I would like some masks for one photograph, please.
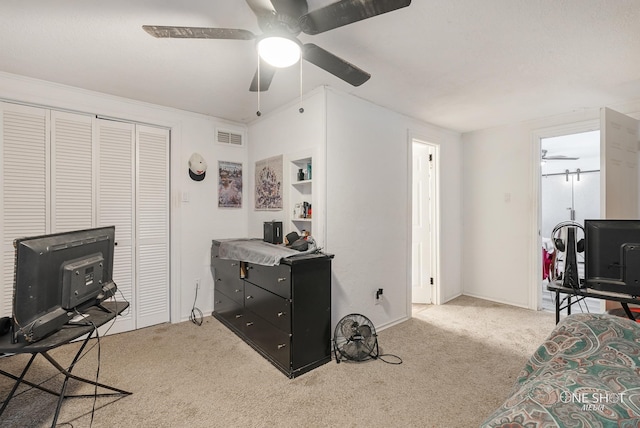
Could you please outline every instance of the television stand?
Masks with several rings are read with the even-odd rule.
[[[571,314],[571,306],[583,300],[588,297],[592,298],[619,302],[628,318],[632,320],[636,319],[629,307],[628,304],[640,304],[640,298],[628,294],[605,291],[598,290],[590,288],[576,288],[563,286],[561,280],[547,284],[547,289],[552,292],[555,292],[555,302],[556,324],[560,321],[560,313],[563,309],[567,309],[567,315]],[[566,304],[564,298],[561,303],[560,296],[561,294],[566,294]]]
[[[98,303],[95,307],[103,311],[109,313],[107,312],[112,312],[111,309],[107,308],[101,303],[99,305]],[[122,312],[121,310],[120,312]]]
[[[129,306],[128,303],[118,302],[104,302],[98,306],[93,306],[85,310],[87,325],[77,324],[61,329],[46,337],[34,343],[22,342],[12,344],[10,334],[0,337],[0,358],[9,357],[16,354],[25,354],[30,353],[31,357],[19,375],[0,370],[0,374],[15,380],[15,384],[3,402],[0,411],[0,418],[20,385],[24,384],[59,397],[51,427],[55,428],[64,398],[84,398],[98,396],[125,396],[133,393],[114,387],[105,385],[96,381],[77,376],[72,373],[73,367],[80,358],[85,348],[98,328],[112,320]],[[35,359],[40,354],[65,377],[60,391],[56,391],[25,379],[26,375]],[[68,367],[64,367],[47,353],[52,349],[66,344],[85,335],[86,335]],[[66,391],[70,379],[112,391],[104,393],[68,395]]]

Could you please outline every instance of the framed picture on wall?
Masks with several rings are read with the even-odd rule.
[[[282,194],[283,190],[283,156],[281,155],[255,162],[255,210],[283,210],[283,198]]]
[[[242,192],[243,188],[242,169],[242,164],[233,162],[223,161],[218,161],[218,206],[224,208],[242,208]]]

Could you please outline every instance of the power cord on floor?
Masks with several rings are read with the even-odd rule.
[[[198,295],[199,283],[197,283],[196,286],[195,296],[193,305],[189,318],[190,321],[199,326],[201,326],[203,322],[203,315],[202,311],[198,308],[196,306],[197,299]]]
[[[403,363],[403,362],[402,358],[396,355],[392,354],[381,354],[376,358],[388,364],[398,365]],[[386,360],[382,357],[390,357],[394,359],[396,359],[396,361],[392,361]]]

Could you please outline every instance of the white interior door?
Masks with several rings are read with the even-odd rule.
[[[433,261],[435,257],[433,249],[433,234],[434,230],[433,213],[433,193],[435,189],[434,183],[433,164],[434,150],[432,146],[414,141],[413,150],[412,220],[412,303],[433,303]]]
[[[170,321],[169,250],[169,129],[138,125],[136,129],[137,166],[136,193],[138,195],[136,205],[137,213],[136,226],[137,234],[136,257],[137,261],[136,284],[137,315],[136,326],[139,328]]]
[[[638,120],[604,107],[601,111],[601,211],[603,218],[612,219],[638,219],[638,204],[638,144],[639,124]]]
[[[48,179],[49,172],[48,155],[50,148],[50,133],[49,110],[4,103],[0,103],[0,195],[2,195],[2,205],[0,209],[0,228],[1,240],[0,264],[2,275],[0,282],[0,316],[12,316],[12,310],[15,253],[13,240],[19,237],[42,235],[46,233],[49,223],[48,208],[49,204]]]
[[[638,192],[640,176],[638,172],[638,149],[640,129],[639,121],[633,118],[610,109],[604,107],[601,111],[601,150],[602,154],[601,161],[601,206],[602,218],[611,219],[637,219],[640,211],[638,205],[639,201]],[[607,301],[606,308],[611,309],[619,307],[618,303]]]
[[[51,172],[50,176],[51,184],[51,227],[48,233],[56,233],[93,228],[94,223],[95,203],[94,199],[95,171],[95,155],[93,145],[93,116],[57,111],[51,111]]]
[[[134,258],[134,222],[135,214],[134,207],[135,195],[134,190],[135,160],[135,124],[101,119],[96,119],[96,137],[99,155],[97,185],[97,226],[115,226],[115,238],[113,279],[118,288],[117,301],[123,298],[129,302],[131,309],[117,317],[115,324],[110,331],[114,333],[136,329],[135,318],[137,303],[133,290],[136,262]]]

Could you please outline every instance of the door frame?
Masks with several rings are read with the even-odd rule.
[[[542,291],[540,286],[542,275],[542,255],[540,250],[542,245],[541,232],[541,166],[540,162],[541,144],[541,139],[586,132],[600,130],[600,123],[598,119],[538,129],[532,131],[531,146],[531,157],[532,161],[531,176],[531,193],[533,197],[531,213],[529,237],[530,260],[529,269],[529,281],[528,308],[534,310],[542,310]]]
[[[408,139],[407,182],[408,207],[407,230],[407,257],[408,261],[407,284],[407,313],[409,317],[412,312],[412,287],[413,283],[412,278],[413,269],[412,262],[412,244],[413,184],[413,144],[418,143],[430,146],[433,150],[434,155],[433,166],[433,202],[431,205],[431,210],[433,221],[433,231],[431,235],[431,248],[432,270],[431,274],[434,279],[431,295],[431,303],[437,305],[441,304],[440,275],[440,238],[441,234],[440,207],[440,145],[431,141],[426,138],[413,135],[410,135]]]

